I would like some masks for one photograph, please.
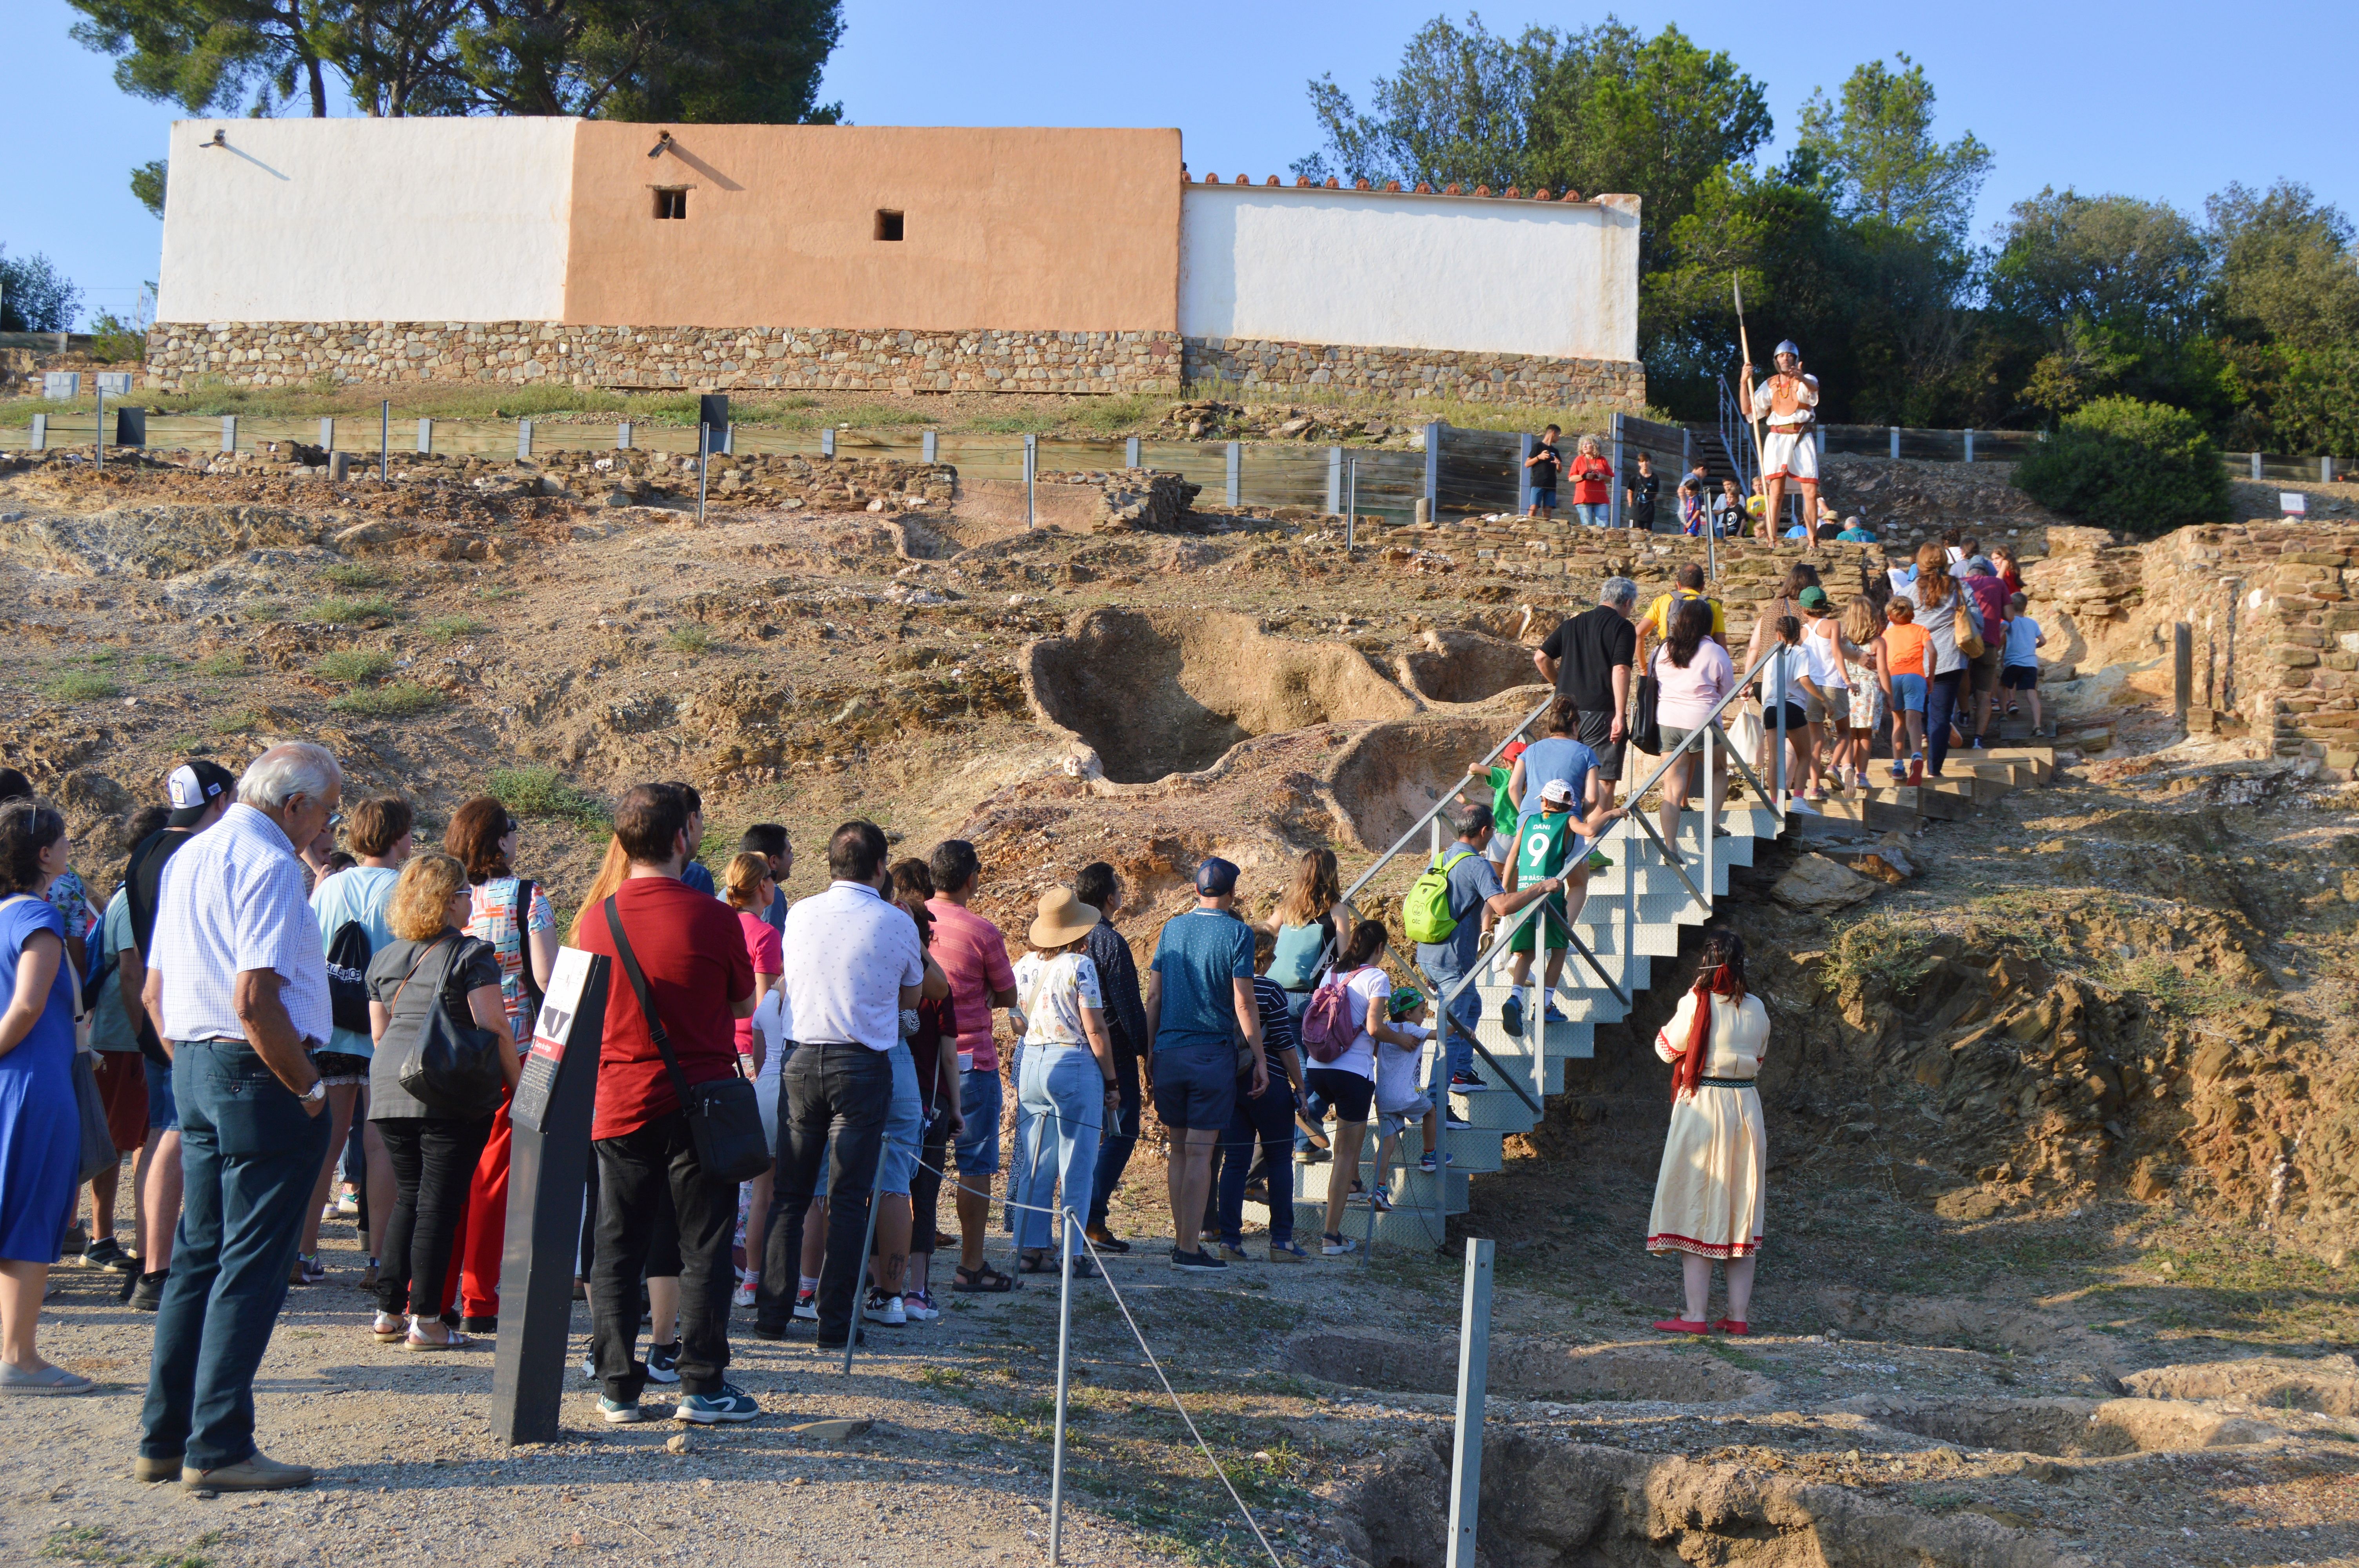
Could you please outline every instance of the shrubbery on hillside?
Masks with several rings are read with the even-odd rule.
[[[2036,445],[2017,464],[2014,481],[2042,505],[2080,521],[2148,537],[2190,524],[2228,521],[2230,510],[2229,482],[2218,448],[2195,416],[2176,407],[2124,397],[2097,399],[2063,418],[2060,428]]]

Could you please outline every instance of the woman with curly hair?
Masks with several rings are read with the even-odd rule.
[[[1764,1004],[1745,986],[1744,941],[1733,931],[1715,930],[1707,935],[1696,981],[1654,1041],[1657,1054],[1673,1066],[1671,1118],[1646,1241],[1647,1251],[1681,1255],[1687,1316],[1656,1322],[1658,1332],[1695,1335],[1719,1331],[1744,1336],[1756,1257],[1763,1237],[1767,1158],[1763,1119],[1756,1081],[1769,1023]],[[1713,1261],[1725,1263],[1728,1316],[1714,1323],[1706,1318]]]

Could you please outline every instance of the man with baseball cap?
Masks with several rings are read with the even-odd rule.
[[[1233,913],[1239,868],[1219,857],[1206,857],[1195,871],[1198,906],[1165,925],[1148,973],[1144,1007],[1150,1046],[1145,1061],[1148,1093],[1174,1144],[1166,1169],[1174,1221],[1173,1267],[1192,1271],[1218,1271],[1226,1265],[1201,1247],[1201,1231],[1210,1191],[1212,1151],[1231,1117],[1240,1076],[1248,1077],[1247,1092],[1257,1097],[1267,1088],[1267,1068],[1254,985],[1255,940],[1251,928]],[[1241,1075],[1238,1036],[1242,1034],[1249,1067]]]
[[[183,1196],[179,1121],[172,1085],[171,1062],[142,1001],[148,955],[153,946],[159,884],[165,864],[191,839],[218,822],[234,799],[236,776],[208,758],[193,758],[172,772],[166,783],[170,813],[165,827],[136,845],[127,860],[124,881],[133,941],[119,951],[117,959],[126,1017],[136,1031],[147,1077],[149,1128],[134,1174],[146,1249],[140,1274],[131,1285],[128,1302],[135,1310],[156,1312],[160,1304]]]

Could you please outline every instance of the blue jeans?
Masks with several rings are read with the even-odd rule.
[[[149,1384],[142,1414],[141,1454],[158,1460],[181,1454],[186,1465],[205,1471],[240,1464],[255,1453],[252,1381],[285,1299],[306,1208],[327,1152],[330,1121],[307,1111],[245,1043],[213,1040],[179,1043],[171,1078],[180,1119],[184,1191],[171,1267],[158,1315]]]
[[[1478,983],[1468,985],[1450,1009],[1450,1019],[1466,1033],[1462,1036],[1457,1029],[1445,1029],[1445,1049],[1436,1052],[1428,1091],[1437,1107],[1447,1107],[1448,1081],[1452,1075],[1473,1071],[1474,1053],[1471,1038],[1481,1020],[1482,1005]],[[1432,987],[1435,1003],[1463,978],[1462,972],[1443,964],[1420,962],[1418,967]]]
[[[924,1114],[912,1053],[905,1040],[885,1054],[892,1065],[892,1093],[885,1130],[890,1141],[883,1151],[875,1188],[880,1195],[909,1196],[924,1131]]]
[[[1245,1193],[1257,1144],[1268,1188],[1269,1234],[1273,1247],[1291,1242],[1294,1232],[1292,1164],[1288,1155],[1288,1137],[1293,1129],[1294,1095],[1285,1075],[1273,1065],[1266,1091],[1258,1098],[1249,1095],[1250,1080],[1238,1080],[1233,1116],[1214,1152],[1219,1232],[1227,1246],[1241,1247]]]
[[[1018,1135],[1009,1197],[1019,1248],[1044,1249],[1050,1244],[1049,1215],[1036,1210],[1060,1207],[1085,1215],[1090,1211],[1091,1187],[1103,1120],[1104,1077],[1092,1052],[1084,1045],[1030,1044],[1021,1058],[1018,1105],[1026,1122]],[[1054,1189],[1063,1186],[1061,1205],[1057,1201]]]
[[[1604,527],[1610,516],[1610,506],[1605,503],[1575,502],[1572,506],[1579,525],[1584,527]]]
[[[1137,1055],[1118,1047],[1114,1054],[1119,1098],[1117,1111],[1102,1141],[1093,1179],[1087,1221],[1091,1227],[1103,1227],[1106,1221],[1111,1194],[1118,1187],[1139,1133],[1143,1103]]]
[[[794,1298],[804,1225],[822,1163],[826,1165],[830,1195],[825,1258],[818,1292],[819,1339],[842,1346],[852,1332],[865,1261],[863,1252],[870,1194],[878,1170],[883,1135],[892,1100],[893,1071],[889,1054],[857,1044],[799,1044],[781,1067],[780,1149],[765,1243],[763,1279],[756,1296],[757,1324],[782,1328]]]
[[[1929,687],[1926,719],[1927,739],[1926,751],[1928,774],[1940,777],[1950,748],[1949,734],[1953,719],[1964,716],[1965,705],[1960,701],[1961,689],[1970,672],[1964,667],[1933,676]]]

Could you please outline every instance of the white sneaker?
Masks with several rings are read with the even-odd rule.
[[[756,1281],[753,1276],[741,1275],[732,1295],[733,1305],[739,1308],[752,1307],[756,1304]]]
[[[867,1320],[889,1325],[905,1325],[908,1321],[904,1300],[900,1295],[881,1296],[872,1291],[863,1314]]]
[[[901,1298],[907,1317],[914,1321],[930,1321],[940,1318],[940,1313],[928,1291],[908,1292]]]

